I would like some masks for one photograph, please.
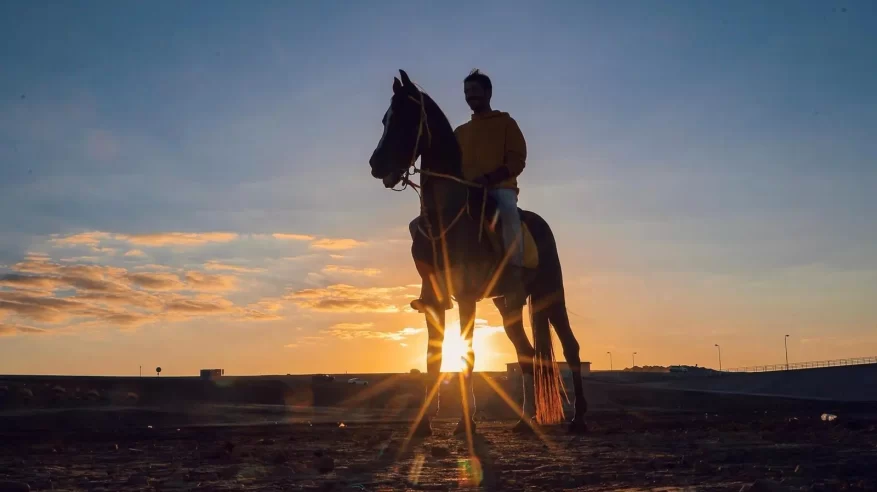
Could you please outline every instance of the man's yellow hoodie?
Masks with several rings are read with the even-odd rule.
[[[484,114],[473,114],[470,121],[458,127],[455,131],[462,153],[462,171],[465,179],[473,180],[503,167],[507,167],[511,177],[501,183],[496,187],[518,189],[516,177],[524,170],[526,158],[526,143],[521,131],[515,120],[508,113],[495,110]]]

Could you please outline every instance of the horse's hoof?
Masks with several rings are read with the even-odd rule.
[[[568,429],[568,434],[578,434],[576,435],[585,434],[588,432],[588,426],[586,422],[583,417],[578,417],[570,422]]]
[[[432,431],[430,421],[427,419],[423,419],[417,426],[414,430],[413,437],[427,437],[432,435]]]
[[[512,429],[512,432],[520,434],[536,434],[536,423],[535,419],[526,420],[521,418],[515,425]]]
[[[465,420],[460,420],[453,432],[454,435],[461,435],[467,433],[467,426]],[[474,420],[469,420],[469,432],[474,435],[476,431],[476,424]]]

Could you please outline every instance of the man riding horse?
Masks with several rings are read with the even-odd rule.
[[[524,171],[527,151],[525,139],[517,123],[508,113],[491,109],[492,83],[488,76],[476,69],[464,79],[464,93],[466,101],[473,113],[470,121],[456,128],[454,133],[459,143],[462,154],[462,169],[464,178],[487,188],[489,196],[495,200],[500,221],[503,244],[509,257],[504,271],[505,301],[506,307],[514,309],[525,305],[527,296],[523,272],[524,246],[521,230],[521,221],[517,204],[518,194],[517,177]],[[412,308],[423,313],[428,303],[422,297],[411,302]],[[413,239],[418,232],[419,217],[411,222],[410,229]],[[442,307],[451,309],[450,299],[445,298]]]
[[[565,417],[561,399],[562,385],[552,343],[551,326],[560,340],[572,377],[576,403],[569,431],[585,432],[587,404],[583,391],[579,346],[568,320],[561,264],[554,235],[548,223],[535,212],[517,209],[517,177],[525,167],[526,145],[516,122],[507,114],[490,108],[492,85],[486,76],[475,70],[464,81],[464,93],[473,113],[471,121],[454,130],[434,100],[413,83],[405,72],[400,70],[401,79],[394,79],[392,100],[382,119],[383,132],[369,161],[372,176],[391,188],[400,181],[420,192],[420,216],[411,224],[413,260],[422,281],[421,296],[411,306],[425,315],[427,330],[427,384],[422,415],[413,431],[419,436],[431,433],[429,422],[438,409],[437,391],[442,382],[441,369],[446,311],[456,299],[460,314],[461,337],[466,341],[465,368],[461,373],[462,416],[455,432],[475,432],[475,406],[473,377],[474,362],[473,335],[477,301],[492,298],[503,319],[503,327],[516,350],[522,375],[523,396],[520,420],[514,429],[531,432],[535,421],[540,424],[560,423]],[[529,311],[534,343],[529,342],[523,325],[522,310],[528,296],[531,304]],[[410,181],[411,174],[421,174],[419,186]],[[414,164],[420,158],[419,170]]]

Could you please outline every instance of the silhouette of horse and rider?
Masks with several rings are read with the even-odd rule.
[[[565,419],[561,399],[562,383],[553,351],[550,327],[554,327],[573,376],[575,411],[568,428],[573,432],[585,432],[587,404],[583,393],[579,347],[568,320],[561,268],[556,242],[548,223],[535,213],[517,208],[517,178],[525,168],[527,153],[525,139],[515,120],[508,113],[491,109],[492,85],[490,78],[476,69],[464,79],[464,96],[473,113],[470,121],[453,130],[439,106],[400,69],[400,78],[394,78],[392,100],[383,118],[383,133],[369,161],[372,175],[390,189],[401,183],[418,191],[421,208],[419,216],[411,222],[412,256],[422,281],[421,296],[410,305],[426,317],[428,335],[427,364],[426,418],[417,424],[416,435],[431,434],[430,419],[438,410],[439,403],[435,388],[439,384],[446,311],[458,302],[462,337],[467,344],[464,384],[463,414],[455,433],[475,430],[475,405],[472,381],[475,354],[472,347],[476,302],[491,297],[503,318],[504,329],[515,347],[523,378],[523,407],[514,431],[531,432],[536,424],[559,423]],[[530,342],[523,327],[523,308],[528,300],[534,343]],[[410,180],[412,174],[420,174],[419,185]]]

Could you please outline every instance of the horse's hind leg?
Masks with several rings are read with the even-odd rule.
[[[572,373],[575,396],[575,415],[570,425],[570,432],[585,432],[587,428],[584,415],[587,411],[587,402],[584,395],[581,371],[581,363],[579,351],[580,347],[571,328],[565,303],[561,301],[553,304],[549,309],[549,318],[561,343],[563,353]]]
[[[526,334],[522,319],[523,309],[507,309],[503,298],[495,298],[494,303],[502,316],[505,332],[515,347],[522,376],[523,396],[521,418],[514,428],[516,432],[532,430],[532,422],[535,415],[534,368],[533,363],[535,355],[535,351]]]

